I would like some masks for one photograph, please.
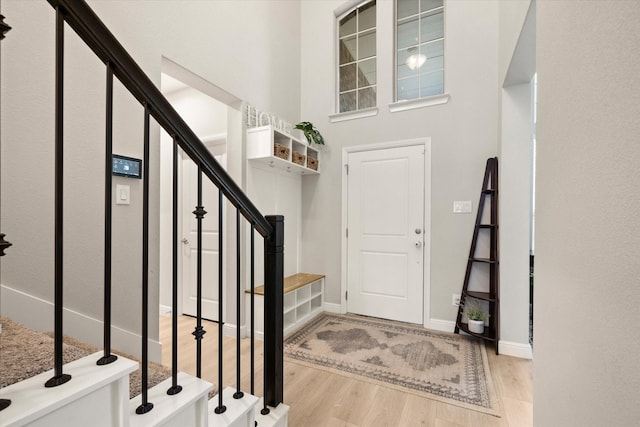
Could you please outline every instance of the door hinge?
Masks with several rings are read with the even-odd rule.
[[[347,176],[349,173],[349,164],[345,164],[346,172]]]
[[[346,238],[348,238],[348,228],[346,228],[346,232],[345,235],[346,233]]]
[[[348,291],[345,291],[345,300],[348,300]]]

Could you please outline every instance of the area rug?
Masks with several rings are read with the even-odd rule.
[[[54,365],[54,342],[52,334],[37,332],[7,318],[0,317],[0,323],[2,327],[0,334],[0,388],[10,385],[52,369]],[[63,363],[68,363],[94,353],[100,350],[92,346],[69,337],[64,336],[63,349]],[[171,376],[171,369],[156,363],[150,362],[148,370],[148,389]],[[141,393],[141,373],[139,369],[130,374],[130,399]],[[129,355],[119,354],[131,360],[137,360]]]
[[[285,360],[326,370],[436,400],[497,416],[501,413],[500,402],[494,387],[483,342],[471,337],[434,331],[406,324],[353,315],[342,315],[323,313],[287,338],[284,346]]]

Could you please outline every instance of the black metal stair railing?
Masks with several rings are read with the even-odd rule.
[[[263,216],[216,160],[184,121],[91,9],[84,0],[47,0],[56,9],[55,143],[55,233],[54,376],[46,383],[46,387],[55,387],[71,380],[71,376],[63,372],[62,338],[63,330],[63,268],[64,120],[63,100],[64,86],[64,29],[67,24],[106,65],[105,167],[104,284],[104,354],[96,363],[102,366],[113,362],[118,358],[111,353],[111,291],[112,179],[111,175],[113,138],[113,78],[117,78],[144,108],[143,167],[142,262],[141,403],[135,413],[143,414],[153,410],[153,403],[148,400],[149,275],[150,124],[152,118],[173,138],[173,203],[172,350],[172,385],[166,393],[170,395],[179,394],[182,388],[177,382],[178,348],[177,324],[178,306],[178,149],[198,167],[198,203],[193,212],[197,220],[197,322],[193,334],[197,343],[196,376],[202,376],[202,341],[206,332],[202,326],[202,233],[202,222],[206,212],[203,202],[203,177],[209,179],[218,189],[218,299],[218,405],[214,412],[223,413],[226,409],[222,398],[223,378],[223,306],[225,285],[223,279],[223,197],[236,208],[236,336],[236,399],[242,399],[240,367],[241,363],[240,328],[242,322],[241,299],[242,282],[241,233],[243,217],[250,228],[250,288],[251,365],[250,388],[253,395],[255,366],[254,361],[254,235],[256,231],[264,238],[265,296],[264,365],[264,413],[268,412],[267,406],[277,407],[283,400],[283,360],[282,356],[283,320],[283,262],[284,218],[280,216]],[[10,244],[0,234],[0,256]],[[0,15],[2,34],[10,28],[3,23]],[[11,402],[5,399],[0,404],[8,406]]]

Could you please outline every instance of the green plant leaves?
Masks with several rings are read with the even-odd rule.
[[[325,145],[324,139],[317,129],[313,125],[311,122],[304,121],[295,125],[295,128],[301,130],[304,134],[309,143],[315,143],[319,145]]]

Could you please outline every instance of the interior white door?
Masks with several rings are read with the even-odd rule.
[[[421,145],[349,153],[348,158],[348,189],[347,286],[348,294],[347,303],[348,311],[353,313],[413,323],[423,323],[423,293],[424,285],[423,274],[424,220],[424,186],[425,148]]]
[[[182,242],[183,251],[182,268],[182,308],[183,314],[195,316],[197,312],[197,220],[193,212],[198,204],[197,183],[197,166],[188,158],[182,161],[182,190],[183,200],[182,221],[183,225]],[[203,176],[203,205],[206,213],[202,222],[202,317],[211,320],[218,320],[218,306],[219,302],[218,283],[218,273],[221,267],[219,263],[219,221],[218,188]],[[226,155],[214,156],[224,167],[226,162]]]

